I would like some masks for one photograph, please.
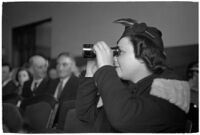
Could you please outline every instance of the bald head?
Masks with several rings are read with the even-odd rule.
[[[32,56],[29,61],[32,74],[33,74],[33,78],[37,80],[37,79],[41,79],[45,77],[46,75],[48,64],[47,60],[43,57],[39,55],[34,55],[36,56]]]

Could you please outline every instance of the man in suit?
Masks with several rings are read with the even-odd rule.
[[[10,65],[11,64],[5,63],[3,63],[2,66],[2,88],[3,102],[7,102],[11,103],[16,104],[17,101],[19,96],[18,97],[17,91],[17,87],[16,85],[12,80],[10,76],[10,73],[12,69]]]
[[[43,94],[47,89],[48,87],[48,83],[49,81],[47,77],[46,78],[48,64],[47,60],[43,57],[39,55],[34,55],[36,56],[32,56],[29,61],[30,66],[30,70],[33,76],[33,79],[28,81],[24,83],[22,94],[22,97],[25,99],[30,98],[34,96],[39,94]]]
[[[70,54],[66,52],[59,54],[56,60],[57,62],[56,68],[58,75],[59,78],[57,79],[52,80],[52,81],[49,86],[49,92],[59,103],[59,107],[60,105],[55,121],[55,123],[63,123],[58,125],[61,126],[59,125],[63,126],[65,118],[65,116],[60,116],[61,111],[63,115],[63,109],[67,108],[69,107],[63,107],[63,102],[65,102],[75,100],[79,81],[77,77],[73,74],[73,71],[75,66],[75,62],[72,56],[70,56]],[[62,112],[61,110],[62,108]]]

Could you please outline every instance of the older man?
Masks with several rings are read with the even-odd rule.
[[[54,98],[60,102],[62,102],[68,100],[74,100],[76,96],[76,92],[78,85],[78,79],[73,73],[74,68],[75,66],[75,62],[71,55],[70,54],[66,52],[63,53],[59,54],[57,58],[57,63],[56,68],[58,76],[58,79],[53,79],[50,84],[49,90],[51,91],[47,92],[51,94]]]
[[[44,93],[48,86],[48,84],[49,80],[46,77],[48,64],[46,59],[43,57],[39,55],[34,55],[36,56],[32,56],[29,61],[30,66],[30,70],[33,76],[33,80],[32,80],[25,82],[23,89],[22,96],[22,97],[26,99],[27,98],[33,97],[33,96]]]
[[[68,108],[69,110],[69,106],[73,107],[74,106],[73,104],[73,100],[75,100],[79,81],[77,77],[73,74],[73,72],[75,68],[75,62],[72,56],[70,56],[70,54],[66,52],[62,52],[64,53],[59,54],[56,60],[57,60],[56,70],[59,78],[57,79],[52,80],[51,84],[50,82],[49,90],[48,94],[51,94],[59,103],[59,109],[58,114],[56,117],[55,123],[59,123],[60,124],[56,124],[59,129],[62,129],[64,123],[65,117],[65,111],[66,113]],[[65,106],[64,108],[63,104],[65,101],[65,104],[68,100],[71,104],[67,107]],[[62,108],[62,112],[61,110]]]

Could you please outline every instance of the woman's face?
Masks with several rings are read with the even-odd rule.
[[[114,58],[114,65],[116,66],[116,70],[119,77],[125,80],[132,80],[132,78],[139,70],[141,65],[139,60],[135,58],[135,55],[133,46],[131,42],[128,37],[123,37],[118,43],[118,47],[120,48],[121,52],[119,56]]]
[[[18,77],[19,82],[22,87],[24,83],[24,82],[28,80],[29,80],[29,76],[27,72],[28,71],[23,70],[19,72]]]

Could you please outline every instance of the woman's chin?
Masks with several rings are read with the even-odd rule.
[[[115,69],[119,78],[123,77],[122,76],[121,71],[119,67],[116,67]]]

